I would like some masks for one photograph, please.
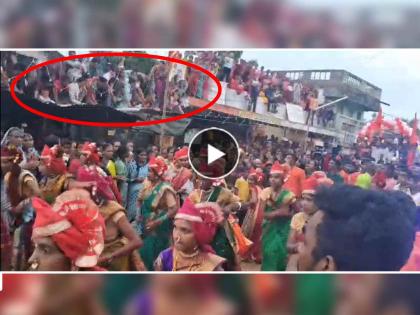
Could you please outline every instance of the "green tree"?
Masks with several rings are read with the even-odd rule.
[[[253,66],[258,67],[258,63],[257,60],[250,60],[248,63]]]
[[[158,61],[158,60],[147,58],[126,57],[125,62],[125,69],[130,70],[132,70],[136,72],[141,72],[147,74],[149,74],[152,68]],[[140,51],[136,51],[136,53],[145,53],[144,51],[138,52]]]
[[[239,60],[241,57],[243,53],[243,51],[233,51],[234,55],[234,59],[237,60]]]

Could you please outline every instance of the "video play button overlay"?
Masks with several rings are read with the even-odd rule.
[[[221,179],[231,174],[238,164],[239,160],[239,146],[236,139],[227,131],[223,129],[214,127],[202,130],[195,135],[190,143],[188,155],[190,164],[192,168],[199,176],[210,179]]]
[[[211,164],[212,163],[216,160],[226,155],[225,153],[219,150],[210,144],[207,144],[207,150],[208,154],[207,159],[207,164]]]

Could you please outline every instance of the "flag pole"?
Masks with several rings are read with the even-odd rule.
[[[169,97],[170,79],[170,75],[172,64],[173,63],[169,63],[168,75],[167,75],[166,79],[164,97],[164,102],[162,112],[162,119],[165,119],[166,117],[167,106],[169,101]],[[165,133],[165,123],[161,123],[160,126],[160,141],[159,139],[160,148],[162,148],[163,144],[163,137]]]

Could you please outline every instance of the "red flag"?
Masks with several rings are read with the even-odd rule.
[[[382,130],[383,118],[382,108],[380,107],[379,111],[375,119],[372,121],[368,127],[367,131],[367,135],[369,139],[370,142],[374,134],[382,134]]]
[[[417,114],[416,112],[414,120],[413,125],[412,131],[409,139],[409,143],[412,145],[416,145],[418,142],[418,138],[417,133],[418,125]]]
[[[404,137],[405,132],[404,131],[404,127],[400,118],[396,118],[396,124],[398,131],[402,137],[403,135]]]

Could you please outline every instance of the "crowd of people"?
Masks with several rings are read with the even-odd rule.
[[[379,164],[363,158],[356,152],[350,157],[337,150],[306,150],[299,144],[274,138],[258,137],[247,143],[241,142],[240,162],[234,172],[223,180],[213,180],[202,177],[190,169],[187,146],[166,148],[152,145],[146,148],[135,147],[134,142],[117,139],[111,143],[77,142],[52,136],[45,138],[45,146],[37,151],[33,146],[33,136],[14,126],[3,137],[1,152],[2,183],[1,214],[2,270],[104,270],[119,271],[136,270],[179,271],[237,271],[246,266],[253,266],[264,271],[305,270],[374,271],[419,270],[420,241],[419,202],[420,195],[419,174],[393,163]]]
[[[229,88],[236,90],[237,94],[246,93],[251,101],[250,110],[255,111],[258,97],[262,97],[263,102],[267,105],[267,111],[277,113],[277,104],[293,103],[302,106],[305,111],[315,110],[318,106],[318,91],[314,86],[310,86],[298,80],[293,81],[289,78],[274,71],[266,70],[262,65],[258,70],[258,64],[254,61],[246,61],[242,59],[235,63],[233,53],[226,52],[222,61],[222,70],[218,77],[222,81],[229,82]]]
[[[17,83],[15,91],[45,103],[57,104],[61,106],[80,105],[99,105],[117,108],[124,107],[130,107],[146,109],[162,110],[167,92],[167,110],[182,113],[184,108],[188,107],[187,90],[187,81],[183,78],[176,76],[169,78],[170,63],[164,61],[154,60],[144,67],[143,72],[126,65],[126,58],[122,57],[99,57],[74,59],[46,66],[33,71]],[[13,52],[2,54],[1,66],[2,88],[9,89],[10,82],[20,73],[36,63],[35,59],[28,65],[21,61],[17,53]],[[75,52],[71,51],[68,56],[74,56]],[[165,91],[168,84],[169,89]]]
[[[203,1],[192,3],[186,0],[178,0],[168,5],[163,1],[157,3],[159,10],[152,4],[144,0],[126,1],[115,3],[107,2],[96,4],[50,3],[44,0],[35,6],[30,0],[21,0],[5,7],[0,35],[0,43],[6,47],[92,47],[96,48],[109,47],[125,47],[129,48],[146,47],[228,47],[330,48],[418,47],[419,37],[416,22],[419,16],[418,6],[414,3],[402,3],[396,6],[380,6],[374,2],[366,6],[356,4],[343,12],[338,5],[320,5],[315,7],[289,1],[281,2],[254,0],[235,0],[228,3],[217,2],[207,3]],[[394,15],[393,19],[379,18],[390,13]]]
[[[73,274],[38,274],[34,275],[6,274],[3,278],[2,302],[0,306],[0,312],[5,315],[21,313],[27,314],[100,315],[112,314],[121,315],[141,314],[146,315],[267,315],[271,314],[288,315],[300,314],[327,315],[361,314],[370,315],[382,315],[393,313],[400,315],[419,315],[419,304],[417,289],[420,284],[420,275],[388,274],[316,275],[244,274],[239,277],[232,274],[217,275],[213,274],[179,274],[170,276],[159,274],[120,274],[116,275],[94,274],[87,275]]]
[[[248,110],[256,112],[257,100],[260,96],[267,107],[267,111],[273,113],[277,113],[277,106],[281,104],[291,103],[299,105],[307,112],[312,112],[318,108],[318,91],[316,88],[298,80],[292,80],[284,75],[279,74],[278,72],[265,69],[264,66],[258,67],[257,61],[253,60],[248,61],[241,59],[239,53],[234,51],[202,52],[192,52],[186,51],[187,60],[197,64],[207,69],[217,76],[220,81],[228,83],[227,87],[236,91],[237,95],[243,95],[249,102]],[[191,70],[191,75],[189,75],[189,95],[195,97],[208,99],[209,81],[206,76],[202,75],[197,71]],[[313,124],[313,114],[312,116],[311,124]]]
[[[176,113],[183,113],[189,107],[188,96],[204,99],[209,99],[212,79],[201,71],[188,67],[178,75],[169,78],[171,63],[163,61],[154,60],[150,66],[150,72],[145,66],[143,72],[130,68],[124,57],[102,57],[98,57],[69,60],[40,68],[30,73],[17,83],[16,92],[39,100],[44,103],[56,104],[61,106],[80,105],[102,105],[116,108],[127,107],[146,109],[163,110],[166,97],[167,110]],[[247,61],[240,59],[238,51],[186,51],[183,57],[180,53],[176,57],[198,65],[208,70],[218,77],[222,82],[228,82],[228,87],[243,95],[249,103],[248,110],[256,112],[257,98],[261,97],[269,112],[277,113],[277,105],[288,102],[300,105],[309,113],[318,108],[318,92],[316,88],[297,81],[292,82],[289,78],[258,66],[257,61]],[[35,59],[27,66],[15,52],[7,52],[2,56],[1,67],[2,89],[8,89],[11,81],[21,72],[36,63]],[[75,55],[75,51],[70,51],[69,56]]]

